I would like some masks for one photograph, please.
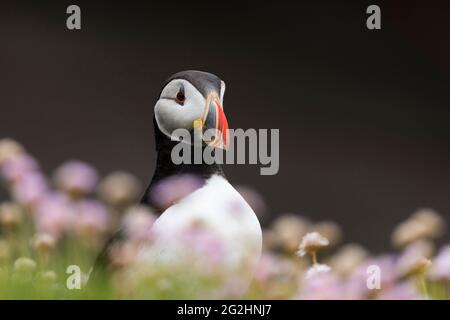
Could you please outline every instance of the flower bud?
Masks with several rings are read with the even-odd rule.
[[[397,247],[404,247],[418,240],[430,239],[434,239],[438,237],[442,234],[445,224],[441,216],[430,209],[420,209],[414,213],[411,217],[396,227],[392,235],[392,243]]]
[[[299,216],[292,214],[285,214],[275,220],[272,230],[273,230],[273,241],[284,251],[288,253],[293,253],[298,247],[298,245],[302,239],[302,237],[306,234],[309,227],[309,222],[305,219]]]
[[[137,178],[130,174],[123,172],[115,172],[110,174],[105,178],[101,182],[99,186],[98,192],[101,199],[105,202],[113,206],[118,207],[126,207],[133,203],[135,203],[139,197],[141,193],[141,185]]]
[[[16,204],[11,202],[7,202],[0,205],[0,226],[6,230],[12,230],[16,228],[22,221],[23,219],[22,215],[22,211],[19,205]]]
[[[65,163],[60,167],[56,171],[54,175],[54,180],[57,187],[73,197],[77,198],[93,192],[97,184],[98,180],[98,175],[96,170],[91,166],[83,162],[79,161],[70,161]]]
[[[317,232],[329,240],[330,245],[334,246],[338,244],[341,239],[342,235],[342,232],[340,227],[335,223],[331,221],[325,221],[315,224],[312,228],[311,226],[311,231],[315,231]]]
[[[425,242],[417,242],[408,246],[397,260],[396,267],[397,274],[401,277],[408,277],[412,276],[425,274],[425,273],[431,265],[429,258],[432,254],[432,249],[429,243]]]
[[[7,138],[5,139],[0,140],[0,165],[5,161],[12,158],[25,152],[24,148],[18,143],[16,141]]]
[[[344,276],[349,276],[364,260],[368,256],[368,252],[360,246],[356,244],[348,244],[339,249],[339,250],[330,260],[330,266],[334,269],[335,273]]]
[[[33,247],[38,251],[44,253],[46,253],[54,249],[56,245],[56,239],[53,235],[46,233],[39,233],[34,237],[33,242]]]

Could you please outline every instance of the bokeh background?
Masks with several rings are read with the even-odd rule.
[[[231,128],[280,128],[280,170],[277,176],[260,176],[258,165],[228,165],[225,170],[231,183],[252,186],[264,195],[273,216],[288,212],[304,215],[314,220],[333,220],[343,226],[345,241],[357,241],[376,252],[389,248],[390,233],[395,226],[419,207],[431,207],[450,219],[450,10],[446,2],[404,1],[306,1],[302,3],[267,3],[263,1],[234,4],[223,1],[148,2],[140,1],[103,2],[99,1],[3,1],[0,5],[0,137],[11,137],[23,143],[40,161],[46,171],[50,172],[65,160],[78,159],[93,163],[103,175],[119,168],[134,173],[146,184],[152,176],[155,160],[153,137],[153,107],[165,79],[175,72],[186,69],[197,69],[216,73],[226,82],[225,109]],[[82,9],[82,31],[66,30],[66,7],[77,3]],[[370,31],[365,27],[368,4],[380,4],[382,12],[382,30]],[[7,197],[3,189],[0,198]]]

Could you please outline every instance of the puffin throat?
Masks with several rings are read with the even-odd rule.
[[[192,160],[190,164],[174,164],[172,160],[172,149],[180,142],[176,141],[173,141],[160,131],[155,118],[153,119],[155,135],[155,144],[157,155],[156,167],[151,181],[140,203],[146,204],[158,211],[152,202],[150,195],[155,185],[160,181],[175,175],[182,175],[189,174],[194,175],[200,178],[205,182],[213,175],[219,175],[225,177],[221,165],[216,163],[210,164],[203,163],[199,164],[195,164]],[[194,155],[194,145],[191,146],[191,155]],[[206,145],[202,146],[203,150],[206,146]]]

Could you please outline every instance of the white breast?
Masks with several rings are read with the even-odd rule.
[[[238,192],[222,176],[212,176],[205,185],[165,211],[157,220],[152,229],[155,239],[152,245],[142,251],[141,258],[150,261],[169,263],[176,262],[189,256],[189,249],[179,236],[197,224],[226,245],[226,250],[223,252],[224,256],[220,266],[228,273],[251,273],[260,256],[262,243],[262,234],[259,222],[254,212]],[[234,274],[238,277],[244,274]]]

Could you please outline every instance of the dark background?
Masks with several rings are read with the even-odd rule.
[[[186,69],[199,69],[217,74],[226,82],[225,109],[231,128],[280,128],[280,170],[277,176],[259,176],[259,166],[243,165],[228,165],[225,170],[232,183],[252,186],[263,194],[273,214],[291,212],[305,215],[314,220],[334,220],[343,227],[346,241],[357,241],[376,251],[389,248],[390,231],[418,207],[432,207],[450,219],[450,81],[450,12],[445,2],[381,1],[309,1],[301,3],[259,2],[232,4],[225,1],[190,1],[169,3],[68,1],[2,2],[0,11],[0,137],[12,137],[24,144],[40,161],[48,173],[65,160],[76,158],[92,163],[104,174],[119,169],[130,171],[147,183],[152,175],[155,160],[152,117],[154,104],[165,79],[173,73]],[[82,11],[82,31],[66,30],[66,7],[71,4],[79,4]],[[382,12],[382,30],[371,31],[366,28],[366,9],[369,4],[380,4]]]

